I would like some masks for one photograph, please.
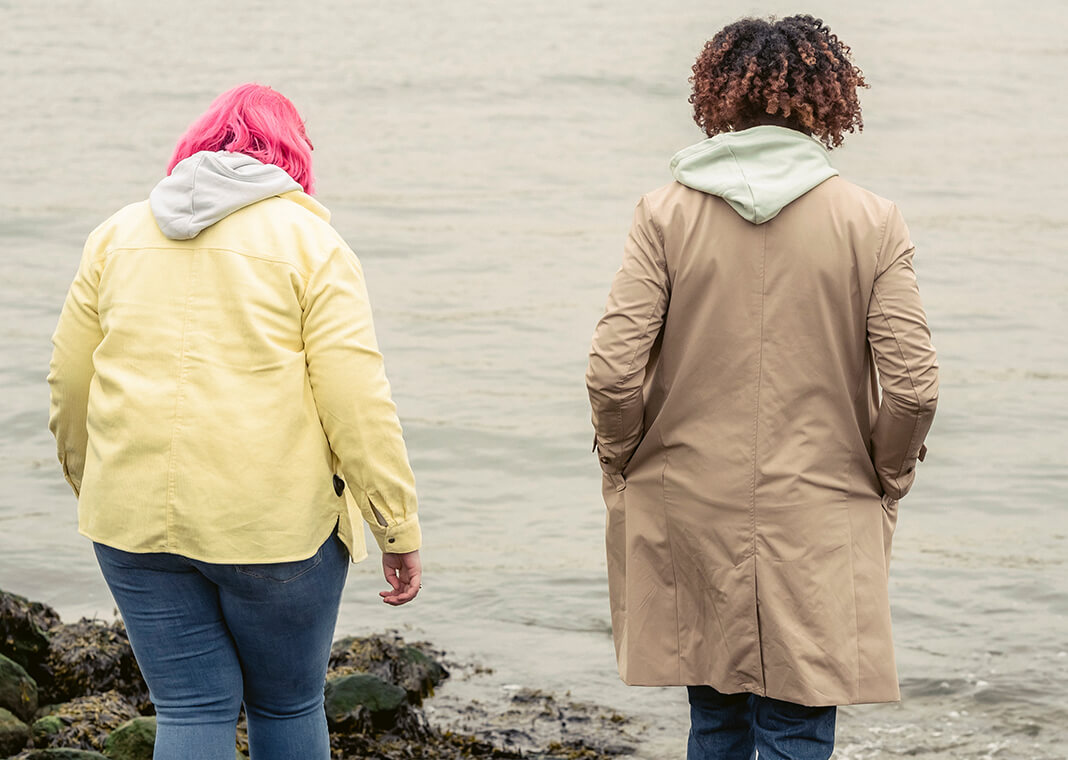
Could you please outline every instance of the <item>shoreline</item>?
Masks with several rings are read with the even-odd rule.
[[[347,636],[334,640],[324,693],[333,760],[368,758],[374,760],[492,758],[528,758],[540,760],[601,760],[635,753],[637,746],[629,718],[597,705],[573,701],[535,688],[511,684],[506,695],[488,694],[483,698],[435,697],[436,689],[493,672],[477,664],[452,662],[429,642],[407,642],[394,631],[359,637]],[[51,607],[0,589],[0,758],[11,760],[146,760],[151,757],[155,730],[154,711],[120,619],[109,622],[86,619],[66,624]],[[247,732],[243,712],[238,724],[235,759],[248,758]]]

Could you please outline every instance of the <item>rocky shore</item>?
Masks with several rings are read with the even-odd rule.
[[[434,690],[450,677],[450,669],[475,673],[479,669],[448,663],[443,653],[424,643],[408,643],[395,634],[373,636],[340,638],[333,644],[325,692],[333,760],[461,760],[465,758],[527,758],[531,760],[598,760],[634,752],[634,741],[627,731],[628,720],[592,705],[576,704],[533,689],[516,687],[506,695],[430,711],[439,717],[427,719]],[[65,624],[52,608],[0,589],[0,758],[11,760],[149,760],[156,730],[153,708],[121,621],[84,620]],[[238,725],[235,760],[248,757],[247,738],[243,715]]]

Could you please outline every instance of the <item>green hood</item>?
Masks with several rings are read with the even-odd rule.
[[[722,198],[745,219],[758,225],[775,217],[784,207],[822,182],[839,173],[830,164],[826,149],[815,139],[795,130],[771,125],[754,127],[743,131],[723,133],[681,150],[672,158],[671,167],[674,178],[683,185]]]

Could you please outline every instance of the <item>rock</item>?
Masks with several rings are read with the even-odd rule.
[[[137,717],[125,723],[111,733],[104,743],[103,751],[106,756],[112,760],[152,760],[156,731],[156,717]]]
[[[6,709],[0,708],[0,755],[5,756],[13,755],[23,749],[30,740],[30,728],[15,715]]]
[[[417,644],[409,645],[397,637],[372,636],[368,637],[346,637],[335,642],[331,649],[330,666],[332,674],[341,675],[364,673],[376,676],[380,679],[404,688],[409,702],[416,705],[421,704],[422,699],[433,694],[433,688],[449,676],[442,664],[433,657],[428,646]]]
[[[156,718],[152,716],[143,716],[128,721],[113,731],[104,742],[103,753],[110,760],[151,760],[153,756],[156,733]],[[240,751],[235,749],[235,760],[248,760],[247,756]]]
[[[31,731],[34,741],[34,746],[46,747],[52,744],[51,736],[61,731],[65,727],[63,722],[57,715],[51,714],[40,718],[31,725]]]
[[[0,655],[0,707],[11,711],[24,721],[31,721],[38,708],[38,692],[37,685],[21,665],[3,655]]]
[[[114,690],[126,697],[138,710],[147,712],[151,709],[147,689],[135,659],[124,627],[120,621],[110,624],[84,619],[77,623],[56,625],[50,631],[50,648],[42,667],[45,679],[37,683],[50,702],[63,702],[80,697]]]
[[[107,760],[106,756],[94,751],[86,751],[77,749],[63,748],[52,748],[35,751],[26,756],[25,760]]]
[[[46,707],[48,715],[35,723],[35,729],[40,728],[40,735],[35,733],[35,747],[74,748],[89,750],[102,750],[108,735],[125,723],[138,716],[136,709],[119,692],[111,691],[103,694],[81,697],[62,704]],[[60,729],[55,730],[55,719],[61,723]]]
[[[49,638],[46,631],[61,622],[59,616],[52,608],[37,602],[32,602],[23,597],[0,590],[0,652],[16,662],[25,669],[37,681],[40,667],[49,649]]]
[[[334,677],[327,680],[325,690],[325,709],[328,722],[332,730],[365,733],[387,730],[395,724],[402,707],[407,705],[407,693],[404,689],[367,674],[354,674]]]

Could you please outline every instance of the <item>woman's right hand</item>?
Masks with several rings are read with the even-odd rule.
[[[392,589],[380,592],[380,596],[387,605],[398,606],[403,605],[416,597],[421,586],[421,563],[419,551],[415,550],[404,554],[383,553],[382,558],[384,577]]]

